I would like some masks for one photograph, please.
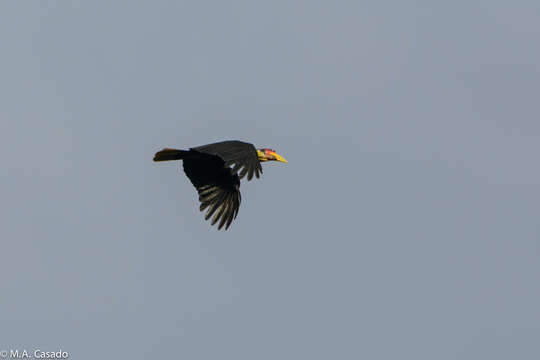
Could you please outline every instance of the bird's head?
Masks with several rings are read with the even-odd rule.
[[[287,163],[287,160],[275,152],[274,150],[266,148],[261,148],[263,149],[257,149],[258,158],[260,162],[271,161],[277,161]]]

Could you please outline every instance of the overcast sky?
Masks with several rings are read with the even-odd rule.
[[[1,235],[0,349],[66,350],[73,359],[392,359],[540,359],[540,44],[540,1],[275,1],[1,1],[0,6],[0,67]],[[219,231],[203,219],[194,188],[176,163],[152,163],[152,155],[164,146],[186,148],[234,138],[275,149],[290,162],[265,164],[262,179],[241,183],[243,202],[238,216],[227,232]]]

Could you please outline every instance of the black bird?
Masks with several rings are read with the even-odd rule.
[[[240,179],[247,175],[247,179],[251,180],[254,174],[258,179],[262,171],[261,162],[270,161],[288,162],[273,150],[268,148],[256,149],[252,144],[239,141],[225,141],[183,150],[165,148],[155,154],[153,161],[183,160],[184,171],[197,190],[201,204],[200,211],[207,209],[205,220],[213,216],[211,224],[215,224],[219,221],[218,230],[225,226],[225,230],[229,227],[232,221],[236,217],[239,210],[241,199],[240,188]]]

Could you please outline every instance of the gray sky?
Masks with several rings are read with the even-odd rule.
[[[538,359],[540,355],[540,174],[538,157],[540,150],[540,1],[270,1],[187,2],[9,1],[0,2],[1,81],[0,86],[0,148],[3,158],[1,184],[2,291],[0,297],[0,348],[54,351],[62,348],[74,359],[120,358],[229,359]],[[152,163],[153,153],[165,146],[186,148],[226,139],[238,139],[273,148],[289,160],[289,164],[265,164],[263,179],[242,184],[243,204],[229,232],[219,232],[202,219],[194,189],[175,163]]]

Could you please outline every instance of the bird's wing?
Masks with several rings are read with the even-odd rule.
[[[213,155],[194,152],[190,152],[190,156],[185,157],[183,163],[183,167],[186,174],[197,190],[201,204],[200,211],[208,209],[205,216],[205,220],[212,218],[211,224],[214,225],[219,221],[218,229],[221,229],[224,225],[227,230],[231,223],[238,213],[241,200],[241,195],[239,189],[240,185],[240,181],[238,177],[224,162],[220,157]]]
[[[247,173],[247,179],[250,180],[254,177],[259,178],[262,171],[262,167],[259,161],[256,148],[252,144],[234,140],[236,141],[225,141],[193,148],[191,150],[197,151],[197,152],[219,156],[224,162],[227,167],[231,167],[233,173],[237,174],[241,180]]]

